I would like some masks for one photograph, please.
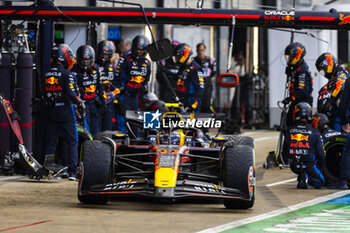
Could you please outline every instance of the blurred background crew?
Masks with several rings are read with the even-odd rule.
[[[83,45],[78,48],[77,53],[77,65],[72,69],[76,74],[77,79],[77,83],[79,88],[81,98],[84,100],[86,108],[86,118],[91,134],[93,135],[101,131],[101,112],[105,111],[106,107],[104,96],[103,97],[104,90],[99,71],[99,67],[95,63],[95,51],[91,46],[87,45]]]
[[[181,101],[188,110],[190,112],[199,112],[201,108],[201,101],[203,97],[204,91],[204,82],[202,70],[200,67],[191,57],[193,53],[190,47],[186,44],[182,43],[175,47],[174,52],[175,60],[179,67],[177,86],[176,92]]]
[[[348,72],[342,67],[338,63],[337,58],[333,54],[329,53],[322,53],[316,61],[315,65],[317,69],[324,77],[328,79],[327,86],[322,88],[319,92],[318,103],[319,104],[318,109],[322,111],[319,112],[326,114],[330,121],[330,127],[337,131],[341,132],[341,127],[339,115],[339,111],[338,111],[341,98],[345,85],[345,81],[348,77]],[[323,101],[319,100],[323,99]]]
[[[124,38],[122,39],[121,39],[118,45],[118,48],[120,52],[120,57],[126,56],[130,54],[131,53],[132,41],[128,38]]]
[[[176,91],[177,83],[178,79],[177,76],[179,69],[179,65],[174,61],[173,57],[170,57],[166,59],[161,61],[160,62],[157,67],[157,73],[156,78],[158,82],[159,86],[158,90],[159,90],[159,99],[167,103],[173,103],[175,100],[173,93],[168,88],[172,88],[174,92]],[[172,41],[172,45],[174,49],[180,42],[176,41]]]
[[[148,81],[149,83],[151,68],[150,70],[151,63],[146,57],[147,53],[146,48],[150,43],[148,39],[143,35],[139,35],[134,38],[132,42],[132,52],[128,55],[120,58],[116,71],[117,88],[125,87],[125,93],[122,100],[125,108],[125,110],[139,110],[138,95],[141,90],[148,90]],[[118,116],[118,130],[125,132],[124,120],[122,116]]]
[[[295,42],[288,45],[285,50],[285,57],[287,64],[286,71],[285,71],[289,85],[289,96],[284,99],[283,102],[285,104],[290,104],[289,109],[287,115],[287,126],[291,126],[293,123],[293,110],[296,104],[303,102],[307,102],[312,106],[313,99],[312,95],[313,87],[313,79],[309,67],[304,59],[306,52],[304,45],[298,42]]]
[[[77,145],[77,131],[75,113],[72,103],[73,104],[84,106],[84,104],[77,94],[77,87],[75,81],[74,74],[68,70],[74,60],[73,53],[69,46],[63,44],[57,47],[54,47],[52,51],[52,60],[51,69],[45,74],[44,95],[44,101],[47,107],[46,143],[45,144],[45,155],[53,158],[60,135],[67,145],[67,158],[62,158],[62,163],[68,166],[69,180],[75,180],[75,176],[78,157]]]
[[[112,64],[111,60],[115,51],[115,47],[113,41],[100,41],[97,47],[97,57],[96,62],[99,67],[100,76],[103,84],[105,93],[108,93],[114,91],[116,87],[115,71]],[[112,130],[113,122],[113,118],[115,114],[114,104],[113,101],[106,105],[106,110],[102,114],[102,121],[101,123],[102,131]]]
[[[309,184],[313,186],[317,189],[319,189],[324,185],[325,181],[324,177],[320,169],[323,168],[325,157],[324,147],[320,132],[309,125],[312,121],[312,108],[307,102],[300,102],[294,106],[293,113],[293,117],[294,125],[288,128],[286,132],[283,150],[283,157],[289,160],[290,167],[293,172],[298,175],[298,181],[297,188],[303,189],[307,189]]]
[[[216,60],[217,59],[206,56],[206,47],[204,43],[201,43],[197,44],[197,55],[194,59],[195,62],[201,66],[203,74],[204,84],[204,92],[202,100],[201,108],[201,112],[205,112],[208,113],[213,111],[213,105],[213,94],[212,96],[213,88],[213,80],[216,76]]]

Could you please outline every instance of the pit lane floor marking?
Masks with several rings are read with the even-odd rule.
[[[267,187],[271,187],[276,186],[282,184],[289,183],[290,182],[297,181],[297,178],[293,178],[293,179],[286,180],[273,183],[265,185]]]
[[[0,178],[0,181],[12,180],[22,178],[26,176],[10,176],[12,177],[8,177]]]
[[[3,232],[16,229],[21,228],[33,226],[44,223],[51,222],[54,220],[46,220],[44,221],[38,222],[25,225],[14,227],[9,228],[0,230],[0,232]]]
[[[255,139],[253,140],[256,142],[267,140],[276,139],[280,138],[277,136],[273,136],[275,137],[263,137]]]
[[[197,233],[215,233],[220,232],[231,229],[233,233],[234,231],[235,230],[231,228],[234,228],[259,221],[262,220],[280,215],[301,209],[302,208],[311,206],[322,202],[326,202],[336,198],[344,196],[350,194],[350,190],[344,190],[346,191],[341,191],[328,195],[321,197],[308,201],[291,206],[272,211],[265,214],[260,215],[241,220],[236,221],[212,228],[207,229],[199,232]],[[286,232],[304,232],[302,231],[283,231]],[[245,232],[249,232],[249,228],[245,230],[247,231]]]

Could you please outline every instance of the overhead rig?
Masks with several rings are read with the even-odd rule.
[[[308,28],[317,29],[336,29],[340,30],[344,29],[349,30],[350,26],[350,12],[339,12],[333,9],[328,12],[302,11],[276,10],[237,10],[215,9],[201,9],[157,8],[144,8],[147,18],[151,24],[169,24],[194,25],[231,26],[233,15],[236,19],[236,26],[241,27],[253,26],[262,27],[276,27],[302,29]],[[21,6],[0,6],[0,16],[2,19],[23,20],[38,20],[43,19],[57,21],[69,21],[68,16],[74,20],[80,22],[85,22],[89,21],[100,22],[126,23],[135,24],[144,23],[144,19],[143,12],[138,8],[96,7],[76,7],[34,6],[23,7]]]

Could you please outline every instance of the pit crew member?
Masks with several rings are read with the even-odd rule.
[[[175,47],[174,52],[175,60],[179,66],[177,86],[176,92],[180,100],[188,110],[190,112],[199,112],[201,108],[201,101],[203,97],[204,91],[204,82],[202,70],[200,67],[191,57],[193,53],[190,47],[186,44],[182,43]]]
[[[115,52],[115,47],[113,41],[100,41],[97,47],[97,51],[96,62],[99,67],[100,76],[103,84],[105,93],[109,93],[115,91],[116,85],[115,70],[111,61],[112,57]],[[112,130],[113,124],[113,118],[115,114],[114,104],[112,100],[110,103],[106,104],[106,111],[102,115],[102,119],[101,125],[102,131]]]
[[[99,71],[98,65],[94,63],[95,61],[95,51],[91,46],[87,45],[83,45],[78,48],[77,53],[77,64],[73,67],[72,71],[76,73],[77,81],[80,93],[81,98],[85,101],[86,109],[86,118],[91,134],[93,135],[101,131],[101,112],[105,111],[106,107],[104,96],[103,97],[104,90]]]
[[[58,137],[62,136],[67,144],[68,168],[69,180],[75,180],[75,176],[78,157],[77,144],[77,129],[76,125],[75,112],[72,104],[81,105],[84,109],[84,104],[77,94],[76,88],[77,88],[74,78],[74,74],[67,69],[73,61],[73,51],[66,45],[61,45],[52,49],[52,60],[51,69],[45,74],[44,95],[44,101],[46,104],[47,117],[45,150],[44,151],[45,155],[53,157],[57,145]]]
[[[212,108],[213,101],[212,97],[213,85],[212,81],[216,75],[216,60],[217,59],[206,56],[206,47],[204,43],[201,43],[197,44],[197,55],[194,59],[195,62],[201,66],[203,72],[204,86],[204,92],[202,100],[201,108],[201,112],[205,112],[208,113],[212,112],[211,108]]]
[[[295,42],[288,45],[285,50],[285,56],[287,64],[286,70],[285,72],[287,76],[289,85],[289,96],[282,101],[282,103],[286,104],[290,103],[287,115],[287,127],[293,125],[293,114],[294,106],[300,102],[307,102],[312,106],[313,97],[312,99],[313,84],[313,79],[309,67],[304,59],[306,52],[304,45],[298,42]]]
[[[328,100],[323,102],[323,107],[317,107],[322,109],[322,113],[326,114],[330,121],[330,126],[335,130],[341,132],[341,127],[338,109],[345,84],[345,80],[347,79],[348,75],[347,71],[345,69],[338,65],[337,58],[333,54],[329,53],[324,53],[320,55],[315,64],[317,69],[324,77],[328,79],[327,88]],[[318,99],[322,98],[320,95]]]
[[[307,102],[300,102],[294,106],[293,115],[294,125],[286,130],[285,141],[283,151],[283,155],[285,158],[289,158],[289,162],[291,170],[298,175],[298,181],[297,188],[307,189],[309,184],[313,186],[317,189],[319,189],[324,185],[325,181],[323,174],[320,170],[323,166],[325,156],[324,147],[320,132],[308,124],[312,122],[312,108]]]

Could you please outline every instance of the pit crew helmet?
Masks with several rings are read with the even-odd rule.
[[[301,102],[296,105],[295,106],[293,110],[293,120],[296,124],[297,123],[301,122],[301,119],[305,119],[309,122],[313,121],[312,120],[312,108],[308,103],[304,102]]]
[[[338,64],[337,58],[332,54],[330,53],[322,53],[324,54],[320,55],[316,61],[315,65],[317,69],[322,75],[328,79],[332,78],[334,71]]]
[[[294,66],[300,63],[303,59],[306,54],[305,46],[302,44],[298,42],[293,42],[286,47],[285,52],[285,58],[288,65]]]
[[[116,49],[114,44],[112,41],[108,41],[106,40],[98,43],[97,50],[97,60],[102,64],[108,64],[111,60]]]
[[[73,52],[71,48],[66,44],[60,44],[59,46],[55,46],[52,48],[51,55],[51,64],[54,65],[59,63],[62,64],[65,69],[71,69],[75,63],[74,53]]]
[[[83,45],[79,47],[77,51],[77,61],[79,66],[83,71],[87,71],[91,69],[94,64],[95,60],[95,52],[93,48],[91,46],[87,45]]]
[[[324,126],[329,123],[329,119],[328,118],[325,114],[321,113],[317,113],[312,116],[312,126],[317,129],[321,132],[324,130]]]
[[[143,59],[144,59],[147,54],[147,53],[146,49],[150,43],[148,38],[142,35],[138,35],[133,39],[131,49],[131,54],[134,55],[132,56],[138,60]]]
[[[189,45],[182,43],[178,45],[174,48],[174,54],[176,63],[181,64],[185,64],[188,59],[193,55],[193,52]]]

